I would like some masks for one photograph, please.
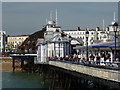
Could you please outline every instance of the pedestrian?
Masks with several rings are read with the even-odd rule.
[[[95,57],[92,53],[90,56],[90,64],[93,64],[94,63],[94,59]]]
[[[97,55],[96,60],[96,64],[99,65],[100,65],[100,57],[101,56]]]

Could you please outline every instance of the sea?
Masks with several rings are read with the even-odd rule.
[[[80,86],[79,88],[75,89],[74,90],[101,90],[105,88],[105,90],[120,90],[120,88],[114,89],[113,87],[113,89],[109,87],[109,88],[104,86],[100,87],[97,82],[97,84],[91,81],[87,81],[87,80],[80,78],[82,79],[79,79],[73,76],[68,76],[68,74],[65,74],[62,79],[62,77],[60,78],[63,80],[59,81],[59,77],[57,73],[56,76],[56,80],[54,77],[50,77],[56,75],[54,74],[50,74],[50,72],[46,74],[47,73],[32,73],[16,71],[15,72],[9,71],[0,71],[0,86],[1,90],[72,90],[74,89],[72,88]],[[62,86],[65,87],[66,85],[66,88],[62,88],[60,87]],[[61,73],[58,74],[62,76],[63,74],[59,74]],[[53,82],[53,78],[54,80],[56,82]],[[54,88],[56,84],[56,86],[58,87]],[[61,82],[62,81],[64,82]],[[61,86],[60,85],[61,83]],[[82,89],[81,88],[82,86]]]
[[[22,90],[23,87],[24,89],[27,88],[34,88],[32,89],[37,88],[48,89],[49,87],[49,82],[50,84],[49,80],[43,81],[41,77],[43,77],[38,73],[34,73],[20,72],[5,71],[3,71],[1,75],[2,75],[0,79],[0,80],[2,83],[2,88],[10,88],[8,89],[17,88],[21,88],[21,90]]]

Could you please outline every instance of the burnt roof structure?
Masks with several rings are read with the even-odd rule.
[[[36,47],[37,39],[40,38],[44,38],[44,33],[46,30],[46,28],[43,28],[43,29],[34,33],[28,36],[30,37],[26,38],[26,39],[21,45],[20,47],[19,45],[19,50],[23,51],[27,50],[27,52],[34,51],[36,51]]]

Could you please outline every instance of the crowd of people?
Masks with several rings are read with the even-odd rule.
[[[100,54],[102,55],[96,54],[97,55],[91,54],[89,55],[88,59],[84,56],[81,54],[77,54],[69,55],[68,57],[68,55],[65,57],[58,57],[60,56],[56,57],[58,56],[52,57],[52,56],[48,58],[51,60],[52,60],[67,61],[73,63],[80,64],[89,65],[106,66],[119,67],[120,63],[120,55],[116,55],[116,60],[112,60],[110,54],[108,53],[106,54]]]

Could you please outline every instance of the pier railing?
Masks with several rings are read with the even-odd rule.
[[[114,70],[120,70],[120,62],[109,62],[105,61],[107,62],[98,61],[100,62],[96,61],[90,61],[78,59],[74,59],[64,58],[60,58],[52,57],[54,58],[49,58],[50,61],[57,61],[61,62],[74,64],[87,66],[91,67],[100,68]]]
[[[66,70],[71,71],[71,73],[75,72],[80,73],[82,73],[86,75],[90,75],[91,76],[100,78],[104,80],[108,80],[116,82],[119,82],[120,84],[120,71],[118,70],[112,70],[100,68],[89,67],[87,66],[74,64],[67,62],[69,63],[66,63],[62,61],[63,62],[59,61],[49,61],[49,65],[55,66]]]

